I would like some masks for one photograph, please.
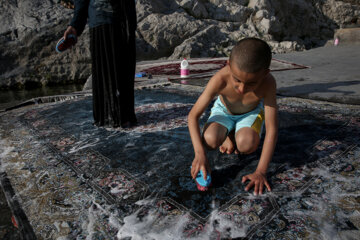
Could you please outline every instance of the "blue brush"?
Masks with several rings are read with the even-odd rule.
[[[135,76],[137,78],[139,78],[147,76],[148,75],[144,72],[138,72],[140,73],[136,73]]]
[[[205,181],[204,178],[203,172],[201,169],[198,173],[196,178],[195,181],[197,185],[198,190],[201,191],[207,191],[211,185],[212,180],[210,175],[208,172],[207,177],[207,178]]]
[[[56,48],[55,48],[58,53],[62,53],[63,52],[72,46],[76,44],[77,40],[76,36],[72,34],[69,34],[66,39],[63,37],[60,39],[56,45]]]

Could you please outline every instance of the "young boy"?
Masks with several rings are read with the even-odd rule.
[[[192,163],[191,174],[194,180],[197,176],[199,170],[203,170],[204,180],[211,171],[206,154],[206,149],[215,149],[219,148],[221,152],[231,154],[235,148],[235,153],[249,154],[255,151],[259,145],[263,124],[265,119],[266,134],[259,163],[254,173],[242,177],[242,182],[250,181],[244,190],[248,191],[254,186],[254,195],[262,194],[265,186],[267,190],[272,191],[266,177],[266,172],[274,151],[277,139],[278,129],[278,114],[276,100],[276,82],[269,69],[272,56],[270,48],[267,43],[262,40],[254,38],[245,38],[238,42],[232,50],[228,64],[211,78],[205,89],[191,110],[188,116],[188,125],[195,153],[195,157]],[[211,110],[211,114],[204,128],[203,135],[201,136],[198,122],[200,117],[211,102],[218,94],[218,97]]]

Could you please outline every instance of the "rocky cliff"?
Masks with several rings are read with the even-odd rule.
[[[360,23],[360,3],[356,0],[293,0],[289,1],[269,0],[136,0],[138,22],[137,35],[137,60],[166,58],[173,59],[178,59],[182,57],[210,57],[227,56],[235,43],[242,38],[251,36],[261,38],[268,41],[274,53],[302,50],[324,45],[327,41],[333,38],[336,29]],[[76,47],[62,54],[58,54],[54,50],[56,43],[63,33],[72,16],[71,0],[8,0],[0,2],[0,70],[0,88],[34,87],[46,84],[61,84],[73,82],[82,82],[89,76],[91,71],[88,29],[84,32],[77,43]]]

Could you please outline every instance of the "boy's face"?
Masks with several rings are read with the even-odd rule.
[[[265,69],[258,71],[260,72],[252,73],[248,73],[241,70],[234,64],[230,63],[229,66],[230,66],[231,78],[231,82],[235,90],[238,94],[242,95],[248,92],[251,92],[257,89],[257,87],[261,84],[263,80],[269,72],[269,69]]]

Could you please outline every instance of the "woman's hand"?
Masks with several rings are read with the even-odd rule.
[[[64,33],[64,39],[67,39],[68,35],[71,34],[75,35],[77,38],[77,32],[75,28],[71,26],[68,26],[68,27]]]

